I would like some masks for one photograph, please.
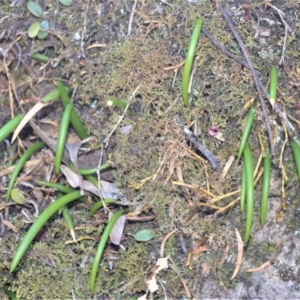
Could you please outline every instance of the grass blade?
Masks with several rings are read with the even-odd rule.
[[[244,148],[251,130],[255,116],[256,113],[254,109],[251,109],[249,113],[247,118],[246,125],[245,125],[242,137],[238,154],[238,158],[239,160],[244,150]]]
[[[295,139],[292,139],[291,141],[291,145],[296,166],[297,173],[298,175],[298,179],[300,183],[300,147],[298,143]]]
[[[103,201],[99,201],[94,204],[90,210],[89,215],[92,216],[96,213],[97,210],[103,207],[103,203],[105,204],[109,204],[117,202],[116,201],[115,199],[111,199],[107,198],[108,199],[103,199]]]
[[[195,27],[192,34],[184,66],[183,74],[182,79],[182,95],[183,101],[185,106],[188,106],[189,102],[189,97],[188,90],[189,84],[192,65],[194,58],[195,53],[199,38],[203,22],[203,18],[199,18],[196,23]]]
[[[270,183],[271,163],[271,159],[269,151],[268,150],[264,159],[264,171],[263,175],[262,194],[261,199],[260,214],[261,226],[264,226],[266,218],[268,206],[268,202]]]
[[[246,171],[246,186],[247,184],[246,191],[246,207],[247,209],[246,214],[246,218],[245,237],[244,239],[245,245],[248,241],[250,236],[252,223],[253,214],[254,198],[254,179],[252,159],[251,150],[248,144],[245,144],[244,151],[244,160]]]
[[[96,276],[97,274],[98,268],[102,255],[105,246],[108,238],[113,227],[116,222],[123,213],[124,211],[122,210],[118,210],[112,217],[107,224],[103,233],[97,249],[96,252],[93,263],[90,280],[90,289],[92,293],[94,293],[95,287]]]
[[[81,197],[80,191],[76,191],[66,195],[58,199],[54,202],[49,205],[40,215],[35,221],[32,225],[29,230],[24,237],[15,254],[12,262],[10,268],[10,272],[13,272],[16,268],[21,259],[31,243],[37,234],[50,217],[54,215],[60,208],[68,203],[77,199]]]
[[[241,191],[240,202],[241,210],[244,211],[244,206],[246,198],[247,181],[246,174],[246,170],[245,163],[244,161],[242,173],[242,178]]]
[[[56,147],[55,166],[55,171],[58,175],[60,173],[60,169],[61,161],[63,156],[67,134],[71,116],[72,111],[73,107],[71,103],[69,103],[66,107],[64,112],[60,126],[60,130],[59,133]]]

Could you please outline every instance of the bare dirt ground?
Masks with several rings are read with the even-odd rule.
[[[79,156],[79,168],[97,167],[103,149],[102,162],[112,161],[113,166],[100,177],[113,183],[121,190],[120,201],[128,216],[121,248],[108,243],[103,255],[96,280],[95,294],[90,293],[89,281],[95,250],[107,219],[107,214],[103,209],[91,218],[88,211],[98,199],[90,194],[69,206],[77,238],[83,239],[74,244],[62,216],[56,215],[49,220],[22,259],[15,272],[8,272],[14,253],[35,218],[35,202],[39,213],[59,196],[54,190],[39,187],[37,181],[49,177],[68,186],[65,176],[59,177],[50,172],[54,154],[45,149],[31,157],[31,163],[42,162],[38,170],[24,168],[15,186],[26,198],[26,204],[20,205],[11,200],[7,206],[5,198],[9,177],[8,167],[15,164],[26,148],[40,139],[28,124],[21,132],[17,141],[11,146],[8,140],[0,145],[1,155],[0,211],[1,215],[0,246],[0,299],[10,299],[4,289],[9,289],[20,299],[138,299],[148,292],[147,280],[153,277],[163,244],[163,257],[169,257],[169,267],[157,274],[158,289],[143,299],[300,299],[300,190],[293,156],[286,131],[291,129],[273,109],[264,95],[275,146],[275,154],[272,159],[271,183],[267,221],[263,228],[259,222],[261,179],[256,186],[253,224],[250,240],[244,248],[239,273],[231,280],[238,261],[236,229],[244,236],[246,215],[240,209],[238,201],[239,192],[218,201],[213,200],[240,189],[243,164],[237,160],[237,151],[249,109],[253,106],[257,113],[249,139],[255,167],[262,151],[258,137],[259,133],[266,148],[270,143],[256,88],[250,70],[221,52],[202,31],[195,57],[190,92],[190,106],[183,107],[181,85],[183,65],[191,34],[197,19],[204,17],[203,27],[227,50],[244,61],[243,55],[220,11],[220,6],[224,7],[238,32],[263,85],[268,88],[269,72],[272,65],[279,69],[277,105],[288,117],[297,134],[299,127],[299,87],[300,73],[299,50],[299,1],[211,1],[99,0],[75,1],[69,6],[63,6],[57,0],[37,1],[43,9],[43,16],[37,17],[30,13],[24,0],[1,0],[0,5],[0,120],[1,127],[14,115],[26,113],[61,81],[67,86],[75,109],[93,140]],[[57,139],[63,108],[60,101],[55,101],[36,114],[32,119],[47,136]],[[178,115],[197,138],[219,160],[219,168],[213,169],[208,161],[187,139],[177,119]],[[48,35],[45,39],[29,38],[27,29],[36,21],[49,21]],[[106,105],[111,98],[129,102],[129,109],[106,145],[105,141],[122,116],[122,108]],[[157,235],[147,243],[137,242],[132,236],[141,229],[153,229]],[[231,156],[234,160],[225,177],[221,174]],[[33,57],[38,53],[48,57],[47,62]],[[213,125],[217,130],[217,136],[210,132]],[[119,205],[108,206],[114,213]]]

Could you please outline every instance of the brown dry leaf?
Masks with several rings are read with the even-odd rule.
[[[207,237],[203,236],[205,237],[203,237],[199,240],[195,242],[192,249],[189,249],[189,253],[194,255],[205,251],[209,248],[205,245],[202,245],[206,242],[207,238]]]
[[[12,138],[11,143],[13,143],[16,138],[19,134],[20,132],[27,123],[33,118],[35,114],[43,108],[49,105],[49,103],[47,103],[37,102],[28,112],[21,121],[17,127],[14,133]]]
[[[218,267],[219,271],[222,267],[224,263],[228,253],[230,246],[231,245],[227,244],[224,251],[223,255],[220,261],[217,265],[217,269]]]
[[[6,226],[12,230],[16,233],[19,231],[18,228],[17,228],[10,222],[6,220],[2,220],[2,224]]]
[[[110,235],[110,240],[113,244],[118,245],[120,244],[124,229],[126,221],[126,215],[123,215],[119,217],[112,229]],[[109,219],[114,215],[110,212],[109,215]]]
[[[155,219],[156,217],[156,215],[151,215],[149,216],[144,216],[140,217],[136,216],[130,216],[126,218],[131,221],[142,222],[147,222]]]
[[[238,251],[236,264],[235,269],[232,276],[231,276],[230,280],[234,279],[238,272],[240,268],[242,262],[243,254],[243,242],[240,234],[237,228],[235,228],[235,232],[237,240]]]
[[[207,251],[209,248],[207,245],[204,245],[200,247],[192,250],[192,252],[189,252],[193,255],[196,255],[203,252]]]

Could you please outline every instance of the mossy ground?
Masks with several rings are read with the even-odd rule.
[[[169,5],[156,1],[138,1],[130,37],[126,36],[132,1],[89,1],[85,35],[82,41],[76,37],[82,37],[87,2],[75,0],[71,7],[60,7],[52,34],[44,41],[28,39],[25,29],[36,19],[27,11],[24,0],[11,5],[9,0],[1,4],[1,48],[6,49],[19,36],[18,48],[12,47],[6,59],[20,102],[14,101],[14,109],[17,114],[21,103],[26,111],[41,97],[54,88],[54,79],[61,78],[72,88],[77,88],[74,104],[90,134],[98,138],[97,147],[113,128],[122,113],[119,108],[108,108],[106,102],[113,97],[127,101],[138,85],[139,89],[130,105],[133,114],[125,116],[121,126],[132,125],[129,135],[122,135],[118,129],[110,141],[107,154],[114,165],[113,180],[124,192],[129,202],[152,203],[147,213],[156,215],[155,220],[144,223],[128,222],[125,231],[124,251],[108,245],[97,276],[96,295],[106,295],[111,299],[123,299],[144,294],[146,290],[145,282],[158,258],[160,245],[165,235],[176,228],[178,232],[168,240],[165,246],[165,255],[171,256],[195,299],[228,296],[227,289],[234,288],[245,278],[250,281],[250,276],[243,272],[233,281],[229,280],[235,267],[236,247],[234,228],[238,228],[243,236],[245,217],[237,205],[219,217],[214,216],[214,210],[196,206],[209,201],[208,195],[198,190],[186,190],[171,183],[182,176],[185,183],[209,189],[217,196],[239,189],[241,177],[241,164],[235,161],[225,179],[220,179],[223,168],[230,156],[236,154],[247,112],[243,106],[257,95],[250,72],[244,68],[237,70],[233,61],[214,47],[210,41],[201,34],[191,92],[191,106],[184,108],[181,98],[181,70],[167,69],[183,62],[193,27],[198,16],[204,17],[204,27],[227,49],[241,57],[241,52],[213,1],[168,1]],[[70,238],[63,219],[58,217],[52,218],[45,227],[43,240],[33,243],[13,275],[8,272],[12,257],[27,228],[20,206],[10,210],[9,219],[19,230],[18,234],[8,230],[1,236],[0,293],[2,285],[7,285],[21,299],[64,299],[68,298],[87,299],[92,297],[89,291],[89,278],[96,241],[87,240],[76,244],[65,244]],[[270,20],[280,21],[274,10],[263,5],[235,1],[237,8],[230,2],[222,2],[232,13],[232,17],[256,68],[261,71],[262,82],[267,85],[270,66],[279,63],[285,33],[282,26],[263,23],[271,32],[270,38],[255,38],[255,16],[245,21],[248,8],[259,11]],[[300,77],[299,44],[296,34],[299,23],[297,12],[297,1],[272,1],[286,13],[286,20],[294,30],[288,37],[284,63],[279,72],[280,103],[293,117],[298,118],[297,105],[299,93],[298,82]],[[291,152],[288,148],[283,155],[288,177],[286,200],[288,209],[280,223],[287,221],[287,230],[299,228],[297,214],[299,203],[299,191]],[[260,228],[258,211],[260,193],[258,184],[256,196],[253,236],[244,255],[252,267],[260,265],[270,257],[275,240],[260,241],[256,234],[267,230]],[[98,240],[105,215],[99,214],[91,219],[87,212],[93,200],[89,199],[83,206],[78,202],[70,208],[76,227],[85,227],[75,233],[78,235],[88,235]],[[212,170],[207,162],[203,164],[188,152],[187,148],[197,152],[187,141],[180,127],[174,120],[178,114],[198,137],[200,142],[214,153],[220,162],[219,170]],[[170,268],[158,275],[169,299],[187,299],[186,294],[177,274]],[[271,191],[280,197],[280,171],[278,158],[284,136],[279,119],[269,109],[274,134],[279,124],[277,154],[273,164]],[[1,124],[9,119],[9,95],[7,74],[0,63],[0,86]],[[255,163],[261,153],[256,133],[259,129],[267,144],[266,131],[257,101],[258,115],[249,138]],[[186,267],[187,255],[182,249],[179,233],[190,250],[196,241],[206,235],[209,250],[193,257],[190,266]],[[143,228],[154,228],[157,237],[151,243],[137,243],[131,235]],[[38,118],[61,119],[62,106],[58,103],[40,114]],[[52,63],[47,65],[30,59],[26,54],[40,52],[53,58]],[[45,16],[53,26],[56,1],[48,1],[42,8],[48,12]],[[216,265],[221,259],[226,245],[230,245],[227,259],[220,270]],[[211,137],[208,132],[212,125],[217,125],[222,139]],[[202,263],[210,265],[209,279],[201,275]],[[268,230],[275,225],[275,213],[268,217]],[[234,200],[234,196],[216,204],[221,207]],[[154,298],[160,300],[163,296],[164,290],[160,287]],[[276,210],[280,201],[278,197],[271,204],[272,211]],[[136,188],[143,180],[155,174],[155,178]],[[23,188],[28,198],[32,197],[32,189]],[[3,150],[2,169],[6,168],[4,144]],[[204,284],[210,280],[213,284],[208,291]],[[2,180],[2,195],[5,195],[5,182]],[[134,211],[136,206],[129,206],[128,211]],[[88,46],[102,44],[92,49]]]

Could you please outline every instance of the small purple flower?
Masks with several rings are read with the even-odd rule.
[[[214,125],[212,126],[211,127],[209,131],[209,133],[211,136],[215,136],[216,135],[218,131],[218,127]]]

